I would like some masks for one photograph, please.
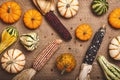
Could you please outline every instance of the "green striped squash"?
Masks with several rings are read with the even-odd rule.
[[[92,5],[91,5],[93,13],[97,15],[98,16],[100,16],[104,14],[108,11],[109,5],[107,1],[105,0],[93,0]]]
[[[7,28],[3,30],[2,35],[2,41],[7,40],[8,38],[8,40],[12,37],[16,38],[16,40],[19,35],[19,33],[15,27],[11,26],[10,26],[8,27]]]
[[[23,45],[28,51],[32,51],[37,48],[37,45],[39,40],[39,36],[36,34],[38,33],[32,32],[31,33],[23,34],[20,36],[20,40]]]
[[[18,32],[15,27],[11,26],[10,26],[6,28],[6,31],[12,36],[16,36],[17,37],[18,36]]]

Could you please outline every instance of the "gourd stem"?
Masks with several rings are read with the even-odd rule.
[[[66,70],[67,67],[65,66],[61,73],[62,76]]]

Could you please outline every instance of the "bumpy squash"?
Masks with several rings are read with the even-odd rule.
[[[24,15],[24,19],[23,17],[24,24],[25,24],[27,28],[31,29],[35,29],[39,27],[41,25],[42,21],[42,16],[37,10],[33,9],[30,10],[28,10]]]
[[[23,69],[25,64],[25,56],[20,50],[16,49],[11,49],[7,51],[6,51],[4,55],[2,56],[1,61],[3,69],[5,69],[7,72],[12,73],[17,73]]]
[[[104,14],[108,11],[109,5],[107,1],[105,0],[93,0],[91,7],[93,12],[94,13],[99,16],[100,16]]]
[[[37,45],[39,40],[39,36],[36,34],[38,33],[32,32],[31,33],[23,34],[20,36],[20,40],[21,42],[28,51],[32,51],[37,48]]]
[[[11,1],[7,2],[6,2],[1,5],[0,10],[0,18],[1,18],[3,22],[7,23],[11,23],[10,24],[15,22],[19,20],[21,16],[21,14],[22,12],[20,7],[18,3]]]
[[[58,70],[62,71],[61,74],[64,74],[64,72],[70,72],[74,69],[76,65],[76,61],[73,55],[69,53],[65,53],[57,57],[56,61],[56,65]]]
[[[117,8],[115,9],[110,13],[108,21],[109,21],[110,25],[114,28],[120,28],[120,8]]]
[[[57,6],[58,10],[61,15],[62,16],[66,18],[70,18],[76,15],[78,11],[79,7],[79,1],[77,0],[58,0],[58,2]]]
[[[83,25],[79,25],[76,30],[76,37],[81,40],[86,41],[84,40],[89,40],[92,36],[92,32],[93,34],[92,29],[88,24],[81,24]]]

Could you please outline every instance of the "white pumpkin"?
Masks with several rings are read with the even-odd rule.
[[[61,15],[62,16],[66,18],[70,18],[76,15],[78,11],[79,7],[79,1],[77,0],[58,0],[58,2],[57,6],[58,10]]]
[[[3,69],[5,69],[7,72],[12,73],[17,73],[23,69],[25,64],[25,56],[24,55],[20,50],[16,49],[11,49],[7,51],[6,51],[3,55],[1,59],[1,61]]]
[[[109,52],[111,57],[116,60],[120,60],[120,36],[116,36],[118,37],[113,38],[109,46]]]

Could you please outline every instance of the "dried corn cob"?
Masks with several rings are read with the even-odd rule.
[[[33,64],[33,68],[23,70],[22,72],[15,76],[12,80],[31,80],[31,78],[37,73],[35,72],[41,70],[43,66],[44,66],[54,53],[59,47],[59,44],[63,41],[59,39],[58,39],[56,40],[55,40],[52,42],[47,46],[46,47],[37,57],[35,60],[35,62]],[[31,73],[32,71],[32,75]]]
[[[33,0],[33,2],[38,9],[45,17],[45,18],[47,21],[51,26],[60,36],[62,38],[67,41],[72,39],[72,37],[70,33],[67,29],[61,22],[54,13],[54,11],[55,5],[54,0]],[[46,4],[43,4],[44,3]]]
[[[56,14],[55,16],[51,10],[50,12],[45,15],[45,17],[48,22],[51,26],[63,39],[67,40],[71,40],[72,38],[71,34],[69,32],[66,28],[60,21],[56,16]]]
[[[33,64],[33,68],[38,71],[42,68],[51,57],[56,50],[58,49],[58,45],[63,41],[60,40],[56,40],[52,42],[50,42],[52,43],[48,45],[38,56],[35,60]]]

